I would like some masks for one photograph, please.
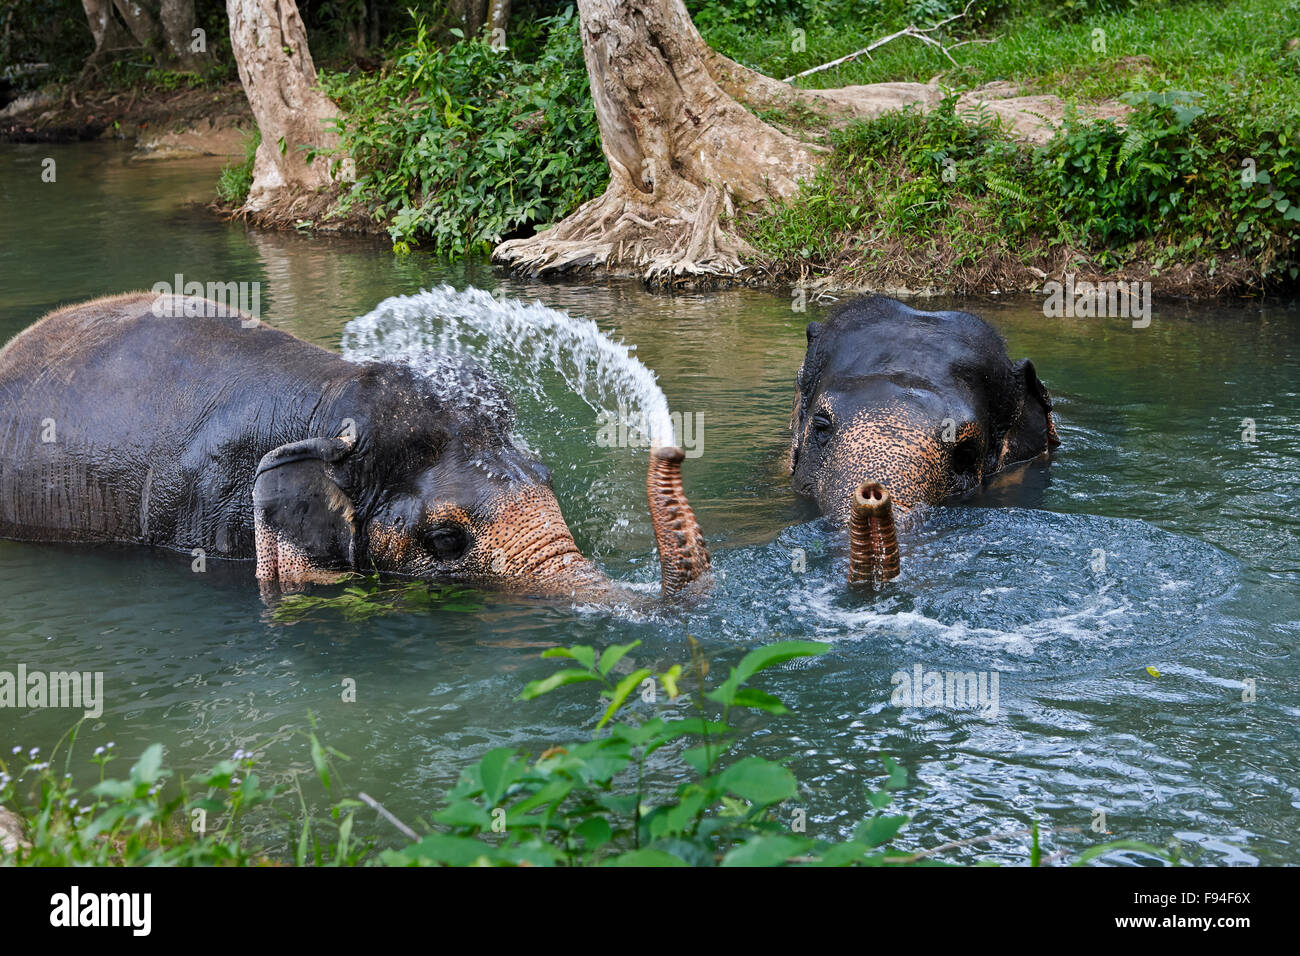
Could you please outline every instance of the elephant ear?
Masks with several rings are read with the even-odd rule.
[[[1053,403],[1047,389],[1039,379],[1033,364],[1028,358],[1013,364],[1009,394],[1003,425],[1003,431],[997,463],[998,470],[1018,462],[1027,461],[1046,453],[1060,444],[1052,416]]]
[[[356,530],[353,503],[331,475],[331,466],[351,452],[351,440],[315,438],[282,445],[265,454],[258,464],[253,487],[254,525],[258,579],[283,585],[332,581],[356,567]]]
[[[823,323],[816,321],[810,321],[806,328],[807,351],[796,377],[796,388],[790,421],[791,437],[791,446],[789,464],[792,474],[797,465],[800,449],[800,439],[809,396],[814,384],[815,375],[812,371],[814,367],[813,354],[814,347],[824,328]]]

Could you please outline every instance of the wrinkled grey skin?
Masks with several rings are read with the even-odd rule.
[[[377,572],[539,593],[600,595],[612,584],[579,553],[556,502],[548,468],[512,443],[513,411],[507,398],[473,366],[458,370],[466,390],[487,397],[486,407],[438,389],[408,367],[384,362],[356,364],[266,325],[247,326],[238,314],[192,317],[158,314],[155,293],[133,293],[60,309],[16,337],[0,353],[0,536],[22,540],[143,543],[220,558],[256,559],[258,578],[282,585],[337,578],[342,571]]]
[[[1046,454],[1059,443],[1051,415],[1051,399],[1028,359],[1012,363],[996,330],[970,312],[919,312],[892,298],[874,297],[849,302],[807,329],[808,349],[798,375],[792,419],[791,467],[795,491],[814,499],[822,512],[846,522],[854,491],[863,481],[878,482],[889,491],[896,508],[907,509],[970,492],[1005,468]]]

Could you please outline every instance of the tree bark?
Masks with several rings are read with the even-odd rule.
[[[316,74],[308,46],[305,29],[294,0],[227,0],[232,47],[237,61],[240,78],[262,136],[254,161],[253,180],[243,211],[258,213],[280,198],[316,190],[330,183],[327,161],[321,157],[308,164],[303,148],[330,148],[336,145],[338,136],[326,130],[325,123],[338,114],[335,106],[316,86]]]
[[[152,11],[139,0],[114,0],[114,4],[131,34],[140,46],[157,48],[161,32],[159,24]]]
[[[505,46],[507,29],[511,11],[511,0],[489,0],[488,4],[486,24],[489,31],[490,41],[496,46],[500,40],[500,45]]]
[[[191,49],[193,40],[192,31],[197,27],[194,10],[194,0],[161,0],[160,11],[163,38],[166,44],[167,54],[178,68],[190,71],[198,71],[208,60],[207,52],[199,53]]]
[[[799,180],[811,174],[821,151],[764,124],[727,93],[709,70],[716,58],[700,37],[681,0],[578,0],[584,52],[603,149],[611,171],[607,193],[583,205],[564,221],[530,238],[507,241],[496,248],[493,260],[534,275],[581,269],[613,269],[639,272],[652,285],[708,284],[732,279],[744,273],[742,258],[750,248],[721,222],[733,216],[738,203],[755,203],[793,195]]]
[[[93,63],[107,51],[121,48],[127,45],[128,36],[125,30],[113,16],[113,0],[81,0],[94,42],[94,50],[87,64]]]
[[[466,38],[475,37],[483,27],[487,18],[489,0],[450,0],[448,11],[449,15],[448,26],[461,28]]]

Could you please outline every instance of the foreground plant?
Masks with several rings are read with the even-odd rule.
[[[320,741],[313,718],[303,733],[314,771],[331,802],[327,817],[312,812],[298,775],[286,786],[264,786],[255,771],[256,755],[240,749],[205,774],[172,783],[160,743],[148,747],[124,779],[109,778],[104,769],[117,757],[113,743],[97,748],[91,759],[99,768],[99,782],[82,792],[67,773],[79,725],[70,731],[61,774],[53,768],[64,741],[44,760],[36,748],[0,755],[0,805],[30,804],[17,850],[0,849],[0,861],[25,865],[266,865],[286,854],[251,848],[247,830],[275,811],[290,827],[289,852],[295,865],[609,865],[622,866],[935,865],[944,851],[1031,835],[1030,866],[1054,862],[1065,853],[1043,858],[1037,824],[1023,831],[968,838],[912,853],[889,847],[909,817],[887,812],[908,773],[887,755],[882,757],[885,780],[865,795],[871,811],[845,840],[808,836],[795,776],[779,763],[755,756],[732,758],[742,732],[729,722],[735,707],[781,716],[789,712],[778,698],[750,684],[755,675],[785,662],[824,654],[829,644],[790,640],[757,648],[732,667],[724,680],[709,685],[710,668],[698,642],[689,637],[690,661],[658,673],[628,664],[639,641],[598,651],[587,645],[550,649],[543,655],[573,663],[525,687],[521,698],[530,700],[579,682],[598,685],[603,708],[589,741],[550,747],[536,757],[507,747],[491,750],[466,770],[423,837],[366,794],[343,798],[335,761],[348,757]],[[364,806],[375,810],[411,840],[407,847],[381,850],[353,835],[355,815]],[[1091,846],[1074,861],[1080,866],[1113,851],[1130,851],[1177,864],[1177,854],[1135,840]],[[671,788],[655,781],[681,780]]]
[[[131,767],[125,780],[107,776],[107,766],[119,757],[115,742],[96,747],[89,760],[98,767],[98,782],[83,790],[75,785],[70,769],[80,722],[55,747],[48,759],[41,759],[40,749],[15,747],[0,757],[0,805],[16,804],[24,791],[33,805],[11,851],[0,847],[0,862],[29,866],[266,865],[275,862],[262,850],[249,847],[243,831],[250,811],[288,796],[289,788],[261,785],[254,753],[240,749],[204,774],[172,782],[173,773],[163,767],[164,746],[152,743]],[[329,820],[312,819],[296,776],[292,784],[302,810],[294,860],[300,865],[356,865],[371,853],[371,845],[351,839],[353,814],[361,802],[345,799],[333,803]],[[310,714],[311,730],[300,734],[308,741],[314,769],[329,794],[336,778],[330,757],[347,758],[319,742]],[[66,742],[61,772],[54,767]],[[328,840],[319,838],[326,830],[333,831]]]

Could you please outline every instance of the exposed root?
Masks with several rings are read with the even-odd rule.
[[[723,189],[711,184],[702,189],[675,176],[672,183],[647,194],[626,184],[626,177],[615,177],[605,194],[585,204],[561,223],[532,237],[507,241],[494,250],[493,261],[535,278],[595,271],[639,275],[650,287],[662,289],[712,287],[745,282],[753,270],[741,260],[755,252],[746,242],[723,228],[720,218],[728,202]]]

